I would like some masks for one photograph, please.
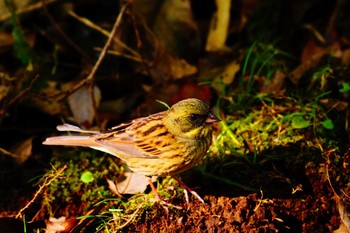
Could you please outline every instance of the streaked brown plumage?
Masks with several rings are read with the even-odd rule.
[[[211,143],[212,137],[212,123],[220,120],[212,114],[208,106],[198,99],[190,98],[179,102],[172,106],[169,110],[151,115],[147,117],[140,118],[124,123],[102,132],[90,131],[86,131],[74,126],[66,124],[56,128],[61,131],[72,131],[91,134],[87,136],[61,136],[48,138],[42,143],[46,145],[61,145],[90,147],[98,150],[103,151],[118,157],[125,161],[132,171],[143,174],[147,176],[160,176],[175,175],[189,169],[198,163],[203,157],[207,151]]]

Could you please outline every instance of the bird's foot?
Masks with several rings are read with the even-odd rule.
[[[172,177],[176,180],[177,180],[177,181],[184,190],[185,197],[187,205],[189,203],[189,199],[188,192],[189,192],[194,196],[200,201],[203,203],[205,203],[205,201],[200,197],[201,196],[197,194],[197,192],[190,188],[177,176],[173,175]]]
[[[179,210],[183,208],[182,207],[174,205],[162,199],[159,195],[159,193],[158,193],[156,188],[155,188],[153,183],[151,179],[150,178],[149,183],[154,194],[158,202],[162,204],[163,207],[166,211],[168,214],[168,207],[172,208],[179,209]]]

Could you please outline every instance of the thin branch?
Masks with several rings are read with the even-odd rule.
[[[93,23],[93,22],[86,18],[78,15],[74,12],[72,11],[68,11],[68,14],[82,23],[91,28],[99,32],[107,37],[110,37],[110,32]],[[132,49],[120,40],[117,38],[113,38],[113,40],[117,45],[131,53],[132,55],[117,54],[121,56],[132,57],[129,59],[137,60],[141,59],[138,57],[140,57],[139,53]]]
[[[88,77],[82,80],[77,84],[70,90],[65,93],[62,97],[58,98],[58,100],[61,100],[73,93],[84,85],[93,81],[93,79],[107,52],[110,46],[114,36],[121,23],[122,18],[125,12],[129,5],[129,3],[126,3],[122,8],[116,20],[112,30],[106,43],[100,55],[93,68]]]
[[[87,53],[82,49],[73,41],[67,36],[67,35],[56,22],[49,12],[46,6],[46,2],[49,0],[41,0],[41,1],[43,4],[43,9],[45,14],[49,20],[52,24],[55,29],[68,44],[83,57],[88,61],[92,61],[91,60]]]
[[[0,153],[10,156],[14,158],[18,158],[19,157],[15,154],[2,148],[0,148]]]
[[[32,81],[31,79],[31,81],[28,87],[27,87],[21,92],[16,96],[8,103],[6,107],[8,107],[15,103],[15,102],[21,98],[28,92],[29,92],[32,87],[34,83],[39,77],[39,75],[37,75],[37,77],[36,75]]]
[[[41,194],[44,188],[48,186],[55,180],[60,176],[67,167],[67,165],[64,165],[61,169],[57,171],[57,172],[54,176],[49,179],[51,177],[46,177],[44,182],[41,186],[40,184],[38,191],[35,194],[33,198],[28,202],[26,206],[21,209],[18,213],[15,218],[19,218],[21,217],[24,210],[25,210],[35,201],[39,194]]]
[[[45,6],[46,5],[56,2],[58,0],[46,0],[45,3],[41,2],[38,2],[34,4],[32,4],[26,7],[19,9],[15,11],[15,14],[18,15],[33,11],[41,8]],[[0,16],[0,22],[4,21],[10,18],[11,16],[11,12],[8,12]]]

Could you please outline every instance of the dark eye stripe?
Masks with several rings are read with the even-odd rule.
[[[191,114],[189,117],[192,122],[196,124],[201,125],[204,121],[206,119],[206,115],[196,114]]]

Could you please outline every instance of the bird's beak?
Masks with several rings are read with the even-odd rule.
[[[212,113],[210,112],[208,115],[207,119],[206,117],[206,123],[211,123],[221,121],[221,120]]]

